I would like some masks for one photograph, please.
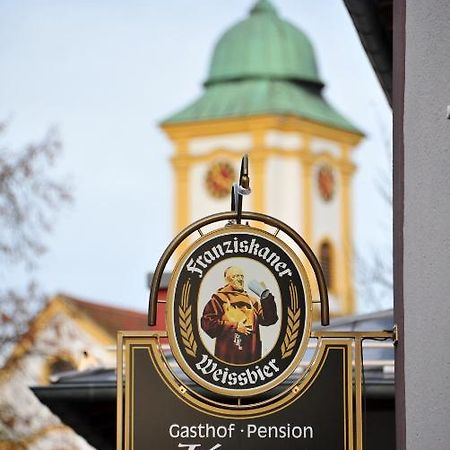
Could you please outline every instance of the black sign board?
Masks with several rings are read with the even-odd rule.
[[[353,449],[353,437],[352,350],[351,341],[321,340],[311,365],[297,380],[290,380],[282,385],[277,394],[268,400],[262,396],[247,407],[238,401],[234,404],[225,404],[205,396],[181,382],[171,370],[160,350],[159,337],[126,335],[122,338],[125,346],[125,411],[119,418],[124,420],[124,435],[118,434],[124,445],[117,447],[129,450],[147,450],[153,448],[166,450],[184,448],[189,450],[284,449],[307,449],[348,450]]]

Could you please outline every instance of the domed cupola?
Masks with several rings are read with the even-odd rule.
[[[202,95],[187,106],[164,120],[165,125],[266,115],[293,116],[341,129],[359,133],[358,129],[328,103],[322,94],[323,83],[320,78],[313,47],[307,36],[295,26],[280,18],[277,12],[269,0],[257,0],[248,17],[227,30],[218,41],[214,49],[209,71]]]
[[[293,25],[279,17],[277,12],[271,3],[267,0],[259,0],[251,10],[248,18],[240,22],[225,32],[218,42],[214,50],[209,72],[205,85],[207,86],[217,83],[250,79],[268,79],[312,83],[322,86],[317,67],[313,46],[305,34]]]

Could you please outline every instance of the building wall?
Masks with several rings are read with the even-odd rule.
[[[404,329],[403,343],[406,422],[406,449],[411,450],[448,450],[450,446],[450,349],[450,303],[449,299],[450,285],[450,121],[446,117],[446,109],[450,102],[450,6],[448,0],[406,0],[406,34],[404,112],[404,182],[403,275]]]
[[[299,158],[288,158],[281,156],[269,156],[266,163],[266,169],[265,173],[267,188],[265,191],[266,195],[266,213],[282,220],[301,234],[303,234],[304,226],[303,227],[305,211],[303,205],[303,168]]]

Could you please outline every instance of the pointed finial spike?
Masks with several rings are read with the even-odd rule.
[[[249,155],[245,154],[241,162],[241,167],[239,183],[242,192],[245,196],[251,192],[250,183],[248,164],[248,156]]]

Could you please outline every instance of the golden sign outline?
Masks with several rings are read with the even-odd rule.
[[[256,395],[271,389],[281,383],[289,377],[298,365],[306,350],[312,325],[312,312],[313,306],[309,279],[305,268],[300,259],[286,243],[267,231],[245,225],[234,225],[217,229],[204,235],[193,243],[183,254],[176,264],[171,277],[168,288],[166,312],[166,321],[170,346],[177,362],[183,371],[195,382],[211,392],[232,397],[244,397]],[[283,346],[285,354],[284,358],[291,356],[292,360],[285,370],[273,380],[257,388],[250,388],[246,390],[222,388],[211,384],[202,378],[188,365],[180,351],[175,334],[173,319],[174,311],[173,299],[177,285],[178,278],[187,259],[193,252],[205,242],[221,235],[230,235],[234,233],[242,233],[253,234],[268,240],[284,250],[289,257],[299,273],[302,281],[305,298],[305,324],[302,341],[294,357],[288,350],[294,348],[297,338],[295,334],[295,325],[288,339],[287,348]],[[298,303],[298,294],[292,290],[290,285],[291,297],[291,307]],[[298,313],[298,322],[301,317]]]

